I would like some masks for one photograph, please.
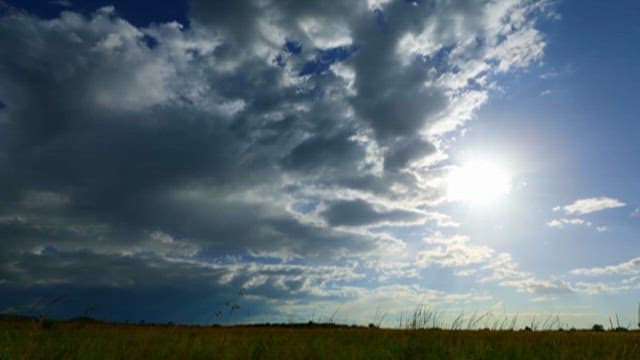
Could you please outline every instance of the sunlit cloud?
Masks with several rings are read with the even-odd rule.
[[[605,210],[618,208],[627,206],[626,204],[618,199],[607,197],[595,197],[593,198],[580,199],[568,205],[554,207],[553,211],[558,211],[563,210],[566,215],[581,215],[588,214]]]

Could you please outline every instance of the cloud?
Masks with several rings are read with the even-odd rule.
[[[619,200],[607,197],[597,197],[577,200],[571,204],[563,206],[557,206],[552,209],[555,212],[563,211],[566,215],[583,215],[605,210],[608,209],[618,208],[626,206],[626,204]],[[553,219],[547,222],[545,226],[558,229],[562,229],[567,225],[579,225],[591,228],[593,227],[593,223],[577,217],[571,218],[561,218]],[[595,226],[595,230],[598,232],[608,232],[608,226]]]
[[[120,16],[116,7],[104,7],[86,15],[67,10],[47,21],[9,7],[0,17],[0,162],[0,186],[1,284],[161,287],[218,283],[228,277],[263,294],[318,294],[328,291],[330,281],[304,271],[308,275],[275,276],[269,264],[289,265],[292,261],[321,268],[347,284],[364,276],[341,277],[325,268],[356,261],[376,261],[386,256],[411,257],[402,231],[371,232],[373,226],[425,223],[432,227],[457,225],[453,219],[432,209],[442,197],[441,173],[430,159],[445,159],[443,138],[472,119],[475,110],[487,100],[493,78],[540,61],[545,44],[535,20],[545,15],[536,1],[482,1],[465,3],[373,2],[385,21],[381,23],[367,2],[348,1],[264,2],[245,1],[219,2],[191,0],[188,27],[175,22],[137,26]],[[456,240],[423,252],[421,263],[454,266],[485,261],[494,253],[487,247]],[[238,274],[219,264],[229,259],[252,259]]]
[[[616,275],[635,275],[640,274],[640,258],[634,258],[624,262],[617,264],[601,267],[583,268],[579,268],[571,270],[570,273],[574,275],[599,276]]]
[[[462,292],[447,292],[417,285],[395,284],[391,285],[384,285],[371,288],[357,287],[345,287],[341,290],[345,300],[337,309],[335,303],[328,301],[320,301],[312,303],[301,301],[292,301],[277,305],[280,312],[286,314],[305,314],[313,313],[321,319],[332,318],[335,322],[350,323],[356,322],[370,323],[385,313],[382,326],[397,326],[401,316],[405,316],[406,312],[415,310],[417,306],[421,306],[425,309],[429,309],[443,317],[433,321],[451,322],[460,313],[448,314],[444,312],[456,306],[488,306],[494,299],[491,295],[473,290]]]
[[[591,221],[587,221],[583,219],[579,218],[559,218],[557,219],[553,219],[547,222],[545,226],[558,229],[563,229],[567,225],[579,226],[583,226],[589,228],[594,228],[598,232],[606,232],[609,230],[607,226],[602,225],[602,226],[598,225],[594,226],[594,225]]]
[[[546,223],[546,226],[554,228],[558,228],[561,229],[566,225],[583,225],[589,227],[591,227],[592,223],[579,218],[560,218],[558,219],[553,219]]]
[[[577,200],[571,204],[560,207],[556,207],[552,210],[557,211],[561,209],[568,215],[582,215],[609,209],[624,207],[627,205],[623,202],[614,198],[606,197],[597,197],[595,198],[589,198]]]
[[[634,210],[632,214],[632,216],[639,217],[640,217],[640,208],[638,208]]]
[[[445,267],[459,267],[482,263],[489,259],[493,256],[494,252],[492,248],[481,245],[474,245],[468,244],[469,238],[465,236],[458,235],[450,237],[446,237],[441,234],[435,234],[435,236],[424,239],[427,244],[435,244],[436,246],[428,250],[420,251],[416,256],[416,265],[423,267],[427,267],[434,264]]]
[[[494,250],[494,255],[488,258],[482,263],[477,266],[461,269],[456,271],[456,276],[474,276],[477,280],[477,282],[483,284],[494,283],[501,286],[510,287],[519,281],[527,279],[535,279],[531,273],[521,270],[519,264],[512,258],[511,254],[504,252],[498,252]]]
[[[54,1],[49,1],[49,4],[57,5],[58,6],[68,8],[72,7],[72,2],[67,0],[56,0]]]
[[[184,288],[196,289],[202,286],[228,292],[242,290],[246,294],[252,294],[273,298],[288,295],[299,297],[326,297],[334,283],[362,279],[364,275],[355,271],[352,266],[339,266],[327,265],[317,266],[286,264],[262,264],[250,261],[207,262],[168,257],[156,257],[149,254],[136,255],[100,254],[84,250],[76,252],[59,252],[54,249],[48,249],[37,253],[26,253],[12,259],[3,258],[3,266],[0,270],[0,277],[4,283],[19,284],[23,286],[31,286],[35,285],[48,286],[52,285],[97,286],[128,288],[140,286],[169,288],[178,284]]]
[[[519,291],[529,293],[538,296],[547,297],[559,295],[566,295],[575,292],[575,290],[569,282],[561,279],[541,280],[530,277],[529,278],[513,280],[507,280],[500,282],[501,286],[516,288]]]
[[[348,200],[338,201],[330,204],[327,209],[320,214],[331,226],[351,226],[368,225],[380,223],[392,224],[395,223],[403,223],[414,224],[419,223],[421,219],[424,220],[425,216],[417,212],[398,209],[384,210],[376,210],[371,204],[359,199],[354,200]]]
[[[632,290],[634,286],[627,284],[620,284],[600,282],[586,282],[580,281],[575,283],[576,290],[584,293],[592,295],[599,294],[612,294]],[[637,283],[635,287],[637,288]]]

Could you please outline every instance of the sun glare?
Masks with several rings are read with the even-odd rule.
[[[447,180],[447,196],[450,201],[458,201],[467,202],[471,204],[486,205],[493,203],[511,191],[511,178],[507,171],[502,167],[495,163],[488,161],[472,161],[456,168],[451,171]]]

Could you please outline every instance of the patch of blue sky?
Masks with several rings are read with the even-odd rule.
[[[384,28],[387,24],[383,11],[380,9],[374,9],[374,14],[376,23],[379,27]]]
[[[303,66],[299,73],[300,76],[319,74],[326,72],[334,63],[344,61],[348,59],[358,51],[358,45],[351,45],[349,46],[344,46],[326,49],[317,50],[316,57],[312,60],[306,62]]]
[[[292,208],[296,211],[303,214],[307,214],[312,212],[315,211],[319,203],[318,201],[309,201],[307,202],[297,202],[293,204]]]
[[[302,44],[300,42],[291,40],[287,40],[285,43],[284,48],[286,51],[294,55],[297,55],[301,53],[303,48]]]
[[[154,37],[150,35],[146,34],[145,33],[142,39],[145,43],[148,48],[150,49],[154,49],[159,45],[159,41]]]
[[[415,59],[416,63],[422,66],[429,68],[433,68],[437,73],[442,73],[450,71],[455,72],[460,71],[456,66],[452,66],[449,62],[449,56],[451,51],[456,47],[452,45],[450,46],[444,46],[440,48],[437,52],[431,55],[418,55]]]
[[[43,255],[54,255],[58,253],[58,249],[54,246],[50,245],[47,245],[43,247],[40,252]]]

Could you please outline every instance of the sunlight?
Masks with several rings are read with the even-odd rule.
[[[511,188],[511,178],[508,172],[502,167],[496,163],[490,161],[483,160],[466,163],[459,167],[454,168],[450,173],[447,179],[447,196],[449,201],[460,201],[472,204],[485,205],[491,204],[510,192]]]

